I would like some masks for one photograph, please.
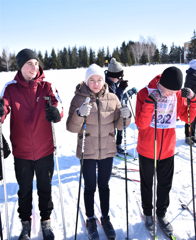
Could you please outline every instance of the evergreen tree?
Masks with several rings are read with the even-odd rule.
[[[117,46],[116,50],[115,48],[112,54],[112,58],[113,57],[117,60],[115,61],[121,62],[120,57],[119,50]]]
[[[0,55],[0,72],[3,71],[2,64],[1,66],[2,61],[2,57]]]
[[[57,57],[57,69],[62,69],[63,67],[61,60],[62,60],[62,50],[60,50],[59,52],[58,50]]]
[[[166,45],[162,44],[161,47],[160,55],[161,59],[161,62],[164,63],[168,63],[169,62],[168,47]]]
[[[61,58],[62,65],[64,69],[69,69],[70,67],[70,61],[68,52],[66,48],[64,47]]]
[[[72,53],[69,45],[68,50],[69,60],[70,64],[70,68],[72,68]]]
[[[11,69],[13,71],[17,71],[18,69],[16,62],[15,53],[13,54],[11,54],[11,56],[13,63]]]
[[[96,63],[95,51],[92,50],[92,48],[90,48],[89,57],[89,63],[90,65],[94,63]]]
[[[41,51],[38,52],[39,64],[42,68],[43,70],[44,68],[44,61]]]
[[[124,57],[126,65],[131,66],[132,65],[132,61],[128,48],[127,48],[124,56],[125,58]]]
[[[81,59],[80,63],[82,67],[88,67],[89,66],[89,62],[88,53],[86,47],[83,47],[81,50]]]
[[[109,61],[107,62],[109,63],[111,59],[111,55],[109,51],[109,47],[107,47],[107,52],[106,53],[105,60]]]
[[[190,61],[193,59],[196,59],[196,33],[194,29],[193,36],[191,39],[190,44],[187,55],[187,60]]]
[[[44,70],[46,70],[50,69],[50,60],[49,59],[47,50],[46,49],[43,61],[44,65]]]
[[[148,61],[148,54],[147,56],[146,52],[143,52],[143,53],[140,59],[140,63],[142,64],[146,64]]]
[[[98,50],[97,58],[96,62],[98,66],[99,64],[100,68],[101,66],[102,68],[105,61],[105,53],[103,47],[101,51],[101,49]]]
[[[77,68],[79,64],[78,53],[77,55],[77,50],[76,46],[72,48],[71,59],[71,68]]]
[[[161,61],[161,58],[159,52],[158,48],[157,50],[156,48],[155,53],[153,57],[153,62],[158,63],[162,62]]]
[[[54,48],[53,48],[51,53],[50,60],[50,67],[53,69],[57,69],[57,58]]]
[[[12,57],[10,53],[4,49],[3,49],[1,61],[1,68],[5,71],[10,71],[12,67],[13,61]]]

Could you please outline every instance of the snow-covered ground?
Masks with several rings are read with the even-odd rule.
[[[54,82],[60,94],[64,108],[64,117],[60,123],[55,124],[56,136],[58,148],[58,157],[60,172],[62,191],[64,202],[64,210],[66,226],[66,234],[67,240],[74,240],[78,192],[80,169],[80,162],[75,155],[77,135],[66,131],[66,120],[71,99],[74,96],[75,86],[84,79],[86,69],[75,69],[73,70],[51,70],[45,71],[46,80]],[[182,239],[195,239],[193,216],[186,210],[182,211],[180,199],[187,204],[192,198],[190,151],[190,147],[184,143],[184,123],[178,120],[176,129],[177,135],[176,152],[180,152],[175,158],[175,167],[173,185],[170,195],[170,205],[167,213],[167,217],[171,222],[175,230]],[[122,240],[126,238],[126,210],[125,187],[125,181],[119,178],[111,177],[110,184],[110,216],[117,235],[116,240]],[[5,161],[6,182],[8,202],[9,230],[11,240],[16,240],[20,234],[21,226],[17,211],[18,205],[17,198],[18,185],[15,178],[13,159],[11,154]],[[135,196],[140,200],[140,183],[128,181],[129,237],[131,239],[148,239],[140,214],[136,201]],[[124,79],[129,79],[129,88],[135,87],[139,90],[149,83],[148,82],[158,74],[162,73],[164,69],[171,65],[152,65],[150,66],[124,67]],[[52,194],[54,205],[54,209],[51,216],[52,227],[55,235],[55,239],[60,240],[64,239],[60,200],[59,197],[58,178],[56,166],[52,182]],[[34,179],[33,196],[32,228],[31,239],[38,240],[43,239],[40,227],[40,222],[36,184],[36,179]],[[134,118],[127,130],[127,150],[137,157],[136,147],[137,137],[137,131],[134,125]],[[1,181],[0,190],[0,206],[3,228],[3,239],[7,239],[5,216],[3,181]],[[0,72],[0,89],[2,89],[5,83],[12,80],[17,72]],[[81,215],[79,215],[78,226],[78,233],[77,240],[83,240],[88,239]],[[3,125],[3,133],[9,142],[9,116]],[[139,172],[128,171],[128,178],[139,179]],[[182,70],[184,79],[189,65],[177,65]],[[138,169],[138,159],[131,163],[127,163],[128,167]],[[114,165],[120,167],[124,167],[124,162],[114,158]],[[196,148],[193,148],[193,161],[194,169],[196,166],[195,158],[196,154]],[[95,209],[99,204],[99,199],[96,191],[95,202]],[[158,231],[159,239],[167,239],[161,231]],[[99,226],[100,240],[106,239]],[[135,94],[130,102],[135,110]],[[124,171],[113,171],[124,176]],[[83,196],[80,203],[83,204]],[[83,195],[83,188],[81,194]],[[192,203],[190,207],[192,210]]]

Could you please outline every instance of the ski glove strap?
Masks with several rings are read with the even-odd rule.
[[[148,97],[152,100],[154,101],[152,102],[157,102],[161,100],[162,97],[160,91],[159,90],[155,90],[153,91],[152,91]]]
[[[192,99],[195,97],[195,93],[189,88],[184,87],[184,88],[181,89],[181,96],[185,98]]]
[[[2,117],[3,116],[5,112],[4,107],[4,100],[2,97],[0,100],[0,117]]]
[[[47,103],[46,105],[46,120],[49,122],[53,122],[55,123],[59,121],[60,119],[60,114],[58,110],[55,106],[49,106]]]

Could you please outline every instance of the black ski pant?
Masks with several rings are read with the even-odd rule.
[[[53,209],[53,205],[51,193],[51,182],[53,175],[54,170],[54,166],[53,153],[47,156],[35,161],[31,160],[22,159],[14,157],[15,171],[16,178],[19,185],[18,197],[18,201],[19,209],[18,207],[19,218],[23,221],[30,220],[32,213],[32,198],[33,182],[34,174],[35,172],[37,183],[37,188],[39,207],[40,212],[41,220],[49,220],[50,216]]]
[[[112,156],[111,158],[108,158],[100,160],[88,159],[84,159],[83,166],[83,173],[85,189],[84,190],[84,200],[86,212],[86,216],[89,217],[93,217],[94,215],[94,194],[96,190],[96,181],[98,184],[101,211],[103,216],[108,216],[109,208],[109,191],[110,193],[109,186],[109,180],[111,175],[113,160]],[[96,177],[96,165],[98,168],[98,180]]]
[[[171,189],[172,185],[173,176],[174,168],[174,156],[171,157],[163,160],[157,160],[157,185],[156,208],[156,212],[157,216],[161,217],[165,216],[167,209],[169,205],[169,193]],[[140,171],[141,189],[141,195],[143,212],[146,216],[150,216],[152,215],[153,203],[152,205],[153,199],[153,192],[154,184],[153,186],[154,166],[154,159],[150,159],[143,156],[139,155],[139,167]]]
[[[195,131],[196,117],[193,122],[191,124],[191,136],[195,136]],[[189,124],[185,124],[185,137],[189,137],[190,136],[189,131]]]

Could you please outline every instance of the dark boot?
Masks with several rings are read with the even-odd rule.
[[[122,149],[120,144],[118,145],[117,146],[117,153],[122,154],[124,154],[125,153],[123,147]]]
[[[109,239],[115,239],[116,236],[115,231],[110,221],[109,215],[108,217],[101,217],[101,222],[106,235],[108,238]]]
[[[163,230],[164,231],[169,235],[173,233],[173,228],[169,221],[165,218],[167,217],[158,217],[157,215],[157,220],[159,225]]]
[[[50,223],[51,225],[51,221],[49,218],[48,220],[42,221],[41,224],[42,231],[43,235],[43,239],[46,240],[54,240],[54,236]]]
[[[152,216],[149,216],[143,215],[144,219],[145,226],[148,232],[152,235],[154,234],[154,222]],[[155,226],[155,233],[156,231],[156,224]]]
[[[22,225],[22,231],[20,235],[18,240],[26,240],[30,239],[31,225],[31,221],[21,221]]]
[[[88,231],[88,236],[89,240],[99,240],[99,236],[97,230],[96,219],[94,218],[90,218],[92,219],[87,219],[86,223],[87,233]]]

